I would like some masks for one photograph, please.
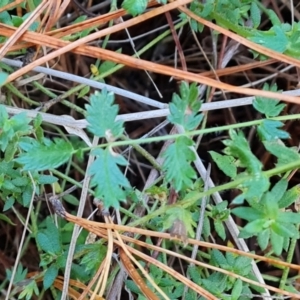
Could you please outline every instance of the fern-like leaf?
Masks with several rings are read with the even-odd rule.
[[[182,190],[182,187],[187,187],[192,185],[192,179],[197,178],[195,170],[191,167],[191,162],[195,160],[196,158],[194,153],[189,147],[193,145],[193,141],[188,138],[183,136],[176,139],[174,143],[170,145],[164,153],[163,156],[165,159],[163,165],[163,169],[166,173],[166,180],[173,183],[176,191]]]
[[[15,161],[23,165],[24,170],[39,171],[53,169],[58,167],[69,160],[75,151],[70,143],[62,139],[57,138],[52,141],[48,139],[45,139],[43,144],[33,139],[29,138],[25,138],[21,143],[20,141],[20,146],[25,152],[20,154],[18,158],[15,159]]]
[[[134,16],[138,15],[142,13],[146,10],[148,1],[146,0],[124,0],[122,4],[122,8],[129,12],[130,14]]]
[[[253,105],[255,109],[263,114],[265,114],[267,118],[278,116],[282,110],[283,110],[286,105],[282,103],[279,103],[279,100],[271,98],[268,98],[257,96],[253,102]],[[268,85],[270,84],[265,83],[263,87],[263,90],[268,91],[277,92],[277,85],[275,84],[271,86]]]
[[[191,83],[190,87],[186,82],[182,82],[180,88],[180,97],[178,94],[174,94],[172,100],[172,104],[171,102],[169,106],[170,112],[168,118],[170,122],[176,125],[180,125],[187,131],[192,130],[198,127],[203,118],[203,114],[199,114],[199,110],[201,106],[201,102],[198,99],[198,89],[196,85]]]
[[[96,197],[102,199],[105,207],[107,208],[110,207],[119,208],[119,201],[123,201],[127,199],[124,190],[121,188],[130,188],[130,184],[119,168],[119,166],[126,166],[127,162],[124,157],[118,154],[114,153],[108,148],[104,150],[102,149],[97,149],[92,152],[97,157],[96,159],[90,168],[89,172],[92,176],[92,184],[96,186]]]
[[[115,120],[119,110],[118,105],[113,105],[114,99],[114,93],[105,91],[104,89],[101,93],[97,92],[90,97],[90,105],[86,105],[87,114],[86,118],[89,124],[88,129],[90,132],[99,137],[104,137],[109,141],[112,137],[116,138],[122,134],[124,129],[122,121],[117,121]]]

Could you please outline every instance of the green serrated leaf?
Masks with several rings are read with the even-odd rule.
[[[281,26],[282,23],[275,11],[271,9],[266,10],[268,11],[268,17],[269,17],[272,24],[273,25]]]
[[[9,75],[10,74],[8,74],[4,72],[0,72],[0,86],[4,85]]]
[[[300,158],[299,154],[298,154],[296,149],[286,147],[285,145],[277,141],[265,141],[264,144],[265,148],[272,154],[276,156],[278,158],[278,162],[275,166],[280,166],[293,162],[298,161]]]
[[[122,4],[122,8],[124,9],[132,15],[134,16],[138,15],[142,13],[146,10],[148,2],[147,0],[124,0]]]
[[[234,272],[240,275],[245,276],[251,273],[252,268],[251,263],[252,260],[250,258],[242,256],[237,256],[233,265]]]
[[[238,236],[238,237],[243,239],[247,239],[256,235],[257,235],[257,234],[250,232],[246,231],[243,227],[241,230],[240,228],[240,232]]]
[[[97,149],[92,152],[97,157],[96,159],[90,168],[89,172],[92,176],[92,184],[96,184],[96,197],[102,199],[104,204],[104,207],[108,208],[112,206],[117,209],[119,206],[119,201],[126,201],[126,194],[122,188],[130,188],[130,184],[119,168],[119,166],[126,166],[127,162],[124,157],[118,154],[114,153],[108,148],[104,150],[102,149]]]
[[[241,219],[244,219],[248,221],[255,221],[255,220],[263,218],[264,214],[263,212],[255,209],[251,207],[236,207],[231,210],[231,212]]]
[[[12,16],[12,20],[14,27],[18,27],[23,23],[23,19],[21,17],[15,16],[12,15],[11,18]]]
[[[155,282],[158,284],[161,284],[163,279],[163,272],[160,268],[156,266],[151,264],[150,267],[149,271],[153,278],[155,278]],[[172,281],[174,284],[174,280],[170,280],[166,278],[164,278],[164,280],[165,286],[169,285]],[[161,261],[161,259],[157,259],[160,261]]]
[[[264,219],[257,219],[247,224],[243,229],[249,233],[253,234],[257,234],[265,229],[266,224],[266,220]]]
[[[196,157],[194,153],[189,147],[193,145],[193,141],[186,137],[180,137],[175,140],[175,142],[169,146],[163,154],[164,160],[162,168],[166,173],[166,180],[174,185],[176,191],[181,190],[183,186],[188,187],[192,186],[193,181],[191,180],[197,178],[195,170],[191,166],[191,162],[195,160]]]
[[[191,213],[187,210],[181,207],[176,206],[178,207],[173,207],[167,210],[166,213],[166,218],[164,221],[164,229],[168,229],[175,224],[173,223],[178,220],[181,221],[183,226],[184,226],[183,231],[179,232],[176,232],[176,235],[180,236],[184,238],[188,238],[186,233],[188,233],[190,237],[194,237],[195,234],[194,229],[197,225],[195,221],[192,218],[192,217]]]
[[[85,87],[81,89],[78,95],[78,98],[82,98],[87,94],[90,92],[90,86],[86,85],[87,86],[83,86]]]
[[[13,128],[14,132],[19,134],[25,134],[30,133],[31,126],[29,125],[30,121],[31,120],[27,117],[26,113],[22,113],[12,116],[9,121],[11,128]]]
[[[27,275],[28,271],[25,267],[23,270],[23,267],[21,263],[19,265],[18,263],[17,269],[15,275],[13,279],[13,283],[17,283],[25,279]],[[10,269],[6,269],[6,275],[7,279],[11,281],[12,275],[12,271]]]
[[[142,295],[139,293],[141,293],[140,289],[138,287],[134,282],[135,281],[129,280],[125,280],[125,282],[126,288],[127,288],[132,292],[138,295]]]
[[[36,129],[41,126],[43,119],[40,113],[39,112],[33,120],[33,125],[34,129]]]
[[[261,249],[261,250],[265,250],[267,247],[269,243],[270,235],[270,231],[271,233],[270,229],[266,229],[262,231],[258,234],[257,240],[259,245]]]
[[[213,249],[211,253],[211,261],[214,266],[216,266],[227,265],[227,261],[224,255],[223,254],[223,253],[216,249]]]
[[[29,133],[31,127],[28,125],[30,121],[27,117],[25,113],[23,113],[16,115],[9,119],[8,120],[8,115],[4,106],[0,104],[0,149],[4,152],[9,142],[15,137],[15,141],[19,138],[15,136],[19,136],[22,134]]]
[[[203,226],[202,234],[204,235],[205,239],[209,239],[208,238],[211,232],[210,222],[209,218],[205,215],[204,219]]]
[[[265,194],[261,202],[262,206],[263,204],[264,206],[265,215],[267,215],[269,219],[277,219],[279,210],[278,206],[278,202],[273,198],[271,192],[270,194],[269,192]]]
[[[284,223],[300,224],[300,214],[288,211],[280,211],[278,212],[277,221]]]
[[[230,155],[236,157],[240,162],[242,167],[245,167],[250,174],[256,174],[260,172],[262,168],[262,164],[252,152],[247,141],[242,132],[237,132],[233,130],[228,131],[232,140],[225,140],[223,143],[227,146],[225,150],[223,151],[228,155]]]
[[[2,185],[2,188],[8,190],[12,191],[15,190],[16,190],[16,186],[13,184],[11,180],[5,180]]]
[[[188,274],[191,278],[196,284],[200,285],[202,276],[201,271],[199,266],[193,266],[189,265],[188,268],[187,274],[188,272]]]
[[[254,29],[255,28],[256,28],[260,25],[261,19],[261,14],[260,10],[258,6],[255,2],[252,1],[251,3],[250,10],[250,17],[252,21]]]
[[[43,184],[41,185],[48,184],[52,184],[58,181],[58,178],[52,175],[46,175],[43,174],[39,175],[37,180],[39,184]]]
[[[29,282],[25,287],[23,291],[19,294],[18,299],[21,299],[25,297],[26,300],[31,300],[34,292],[38,297],[39,293],[39,290],[37,286],[37,284],[35,280],[31,280],[33,281],[29,281]]]
[[[80,264],[84,266],[85,267],[85,271],[88,272],[92,270],[96,271],[100,265],[104,258],[106,253],[107,249],[105,246],[98,243],[93,243],[95,244],[87,244],[83,246],[83,249],[85,253],[80,262]]]
[[[220,220],[216,220],[214,223],[214,227],[216,231],[216,232],[220,238],[224,241],[226,238],[226,232],[223,224]]]
[[[201,103],[198,99],[199,95],[198,87],[197,87],[196,83],[193,83],[189,85],[187,82],[183,81],[182,80],[180,87],[180,97],[183,102],[187,103],[188,107],[194,112],[196,113],[200,109]]]
[[[22,194],[22,203],[24,207],[28,207],[33,196],[33,189],[31,185],[27,185]]]
[[[39,128],[36,128],[35,132],[37,140],[40,142],[42,142],[44,139],[44,132],[42,128],[41,127],[37,127]]]
[[[229,177],[231,178],[235,178],[237,174],[237,169],[234,163],[235,161],[234,157],[230,156],[222,155],[214,151],[209,151],[210,154],[220,170]]]
[[[299,199],[300,195],[300,186],[298,185],[295,186],[287,191],[282,197],[279,201],[278,204],[278,205],[280,209],[288,207],[292,204],[297,200]]]
[[[265,32],[256,32],[255,36],[249,38],[252,42],[256,43],[270,49],[280,53],[282,53],[287,49],[288,43],[289,42],[287,37],[281,26],[276,25],[272,27],[273,33],[271,36],[269,32],[263,33]]]
[[[284,178],[280,180],[275,184],[270,193],[271,198],[278,203],[282,198],[286,192],[286,190],[288,186],[288,181]]]
[[[290,138],[290,137],[289,133],[283,130],[278,129],[284,126],[283,122],[272,120],[268,120],[266,119],[262,121],[262,122],[257,128],[258,134],[261,140],[264,141],[270,141],[280,139],[286,139]]]
[[[221,202],[216,204],[213,208],[213,210],[216,210],[217,214],[219,214],[223,212],[227,209],[228,203],[229,202],[225,200]]]
[[[176,94],[173,94],[172,101],[169,105],[170,113],[168,119],[171,123],[183,126],[184,129],[188,131],[192,130],[198,127],[203,118],[203,115],[198,113],[199,109],[200,109],[201,103],[198,99],[198,90],[197,86],[193,83],[190,87],[187,82],[182,82],[180,86],[180,96]]]
[[[44,144],[35,141],[29,144],[20,143],[21,148],[27,152],[21,153],[18,158],[15,159],[15,161],[23,165],[25,170],[29,170],[40,171],[46,170],[53,169],[58,167],[69,160],[74,152],[72,145],[68,142],[61,139],[55,138],[53,142],[49,140],[45,140]]]
[[[176,94],[174,94],[172,100],[172,101],[169,105],[170,115],[168,116],[168,120],[174,124],[178,124],[180,125],[184,124],[184,119],[187,107],[188,107],[188,103],[184,101],[182,101],[180,97]]]
[[[228,265],[233,266],[235,262],[236,258],[233,253],[227,252],[225,252],[225,255]]]
[[[57,265],[52,264],[46,271],[44,275],[43,282],[44,289],[47,289],[52,286],[52,285],[58,274],[59,269],[55,266]]]
[[[108,60],[101,63],[101,64],[99,68],[99,72],[100,74],[104,74],[114,68],[117,64],[115,62],[109,61]],[[118,53],[122,53],[122,49],[119,49],[114,52]]]
[[[254,206],[254,204],[259,202],[263,194],[269,189],[269,184],[270,186],[269,178],[262,172],[252,176],[248,179],[245,180],[244,183],[239,186],[239,187],[243,192],[242,196],[253,206]]]
[[[204,279],[200,282],[202,283],[201,286],[207,290],[215,295],[220,295],[226,288],[226,283],[223,279],[223,281],[217,281],[205,279]],[[202,299],[199,300],[208,299],[203,297]]]
[[[48,217],[46,221],[47,225],[47,230],[39,231],[37,234],[36,239],[38,244],[44,252],[47,252],[53,254],[59,254],[62,250],[59,231],[53,222],[51,218]]]
[[[8,114],[4,105],[0,105],[0,124],[1,128],[3,128],[5,124],[8,120]]]
[[[113,105],[114,99],[114,93],[105,91],[104,89],[101,93],[97,92],[90,97],[90,105],[86,105],[87,114],[86,118],[89,124],[88,129],[90,132],[99,137],[104,137],[109,141],[112,137],[117,138],[122,134],[124,130],[123,125],[123,121],[117,121],[115,120],[118,113],[118,105]]]
[[[270,243],[275,254],[279,256],[281,255],[283,248],[283,243],[284,239],[283,236],[279,235],[275,232],[272,229],[270,237]]]
[[[285,223],[275,222],[277,223],[273,223],[271,227],[273,232],[282,237],[297,238],[299,238],[299,233],[297,229],[294,225]]]
[[[55,253],[57,249],[58,251],[59,249],[55,243],[53,245],[52,242],[51,236],[47,235],[47,233],[39,232],[38,231],[36,239],[37,241],[37,242],[43,251],[53,253]]]
[[[29,181],[28,177],[25,177],[25,173],[22,177],[17,177],[13,179],[12,178],[12,183],[16,186],[20,187],[25,186],[28,184],[29,184],[30,179]]]
[[[3,211],[7,211],[8,210],[14,205],[15,201],[16,200],[12,197],[9,197],[5,202],[3,209]]]
[[[231,294],[231,299],[234,300],[238,300],[241,294],[243,286],[243,282],[239,279],[237,279],[234,284],[233,287]]]
[[[73,205],[78,206],[79,204],[79,200],[74,196],[69,194],[64,196],[63,195],[63,199],[67,202]]]

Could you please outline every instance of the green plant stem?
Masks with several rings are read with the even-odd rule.
[[[136,206],[136,203],[132,203],[128,210],[124,209],[121,205],[119,208],[120,212],[124,213],[125,214],[123,218],[122,219],[122,225],[125,225],[129,217],[134,219],[138,218],[137,216],[132,213]]]
[[[270,20],[272,19],[271,14],[272,13],[274,13],[274,11],[267,8],[262,4],[260,0],[254,0],[254,1],[258,6],[261,11],[266,14],[266,15]],[[282,24],[277,23],[279,24],[277,24],[275,25],[280,25]],[[273,24],[274,26],[275,24]]]
[[[161,170],[161,168],[160,164],[158,164],[155,158],[147,151],[139,145],[137,144],[131,146],[143,156],[151,163],[153,167],[159,171]],[[130,139],[124,135],[123,134],[120,138],[125,141],[129,140],[130,142]]]
[[[13,84],[9,83],[5,85],[6,88],[12,92],[10,93],[12,93],[21,99],[25,102],[29,104],[29,105],[33,105],[38,106],[40,105],[40,103],[32,100],[22,94]]]
[[[77,170],[80,174],[84,176],[86,171],[84,170],[78,165],[72,161],[71,163],[75,170]]]
[[[143,217],[138,220],[132,222],[127,225],[133,227],[138,226],[142,224],[147,224],[152,219],[157,216],[162,215],[168,210],[172,207],[179,205],[180,207],[185,209],[193,205],[200,199],[211,195],[217,192],[220,192],[226,190],[232,189],[237,187],[245,181],[251,179],[251,176],[244,176],[246,177],[239,178],[231,182],[218,186],[211,188],[207,191],[193,193],[189,198],[183,200],[176,204],[163,206]],[[300,167],[300,159],[293,162],[261,173],[269,177],[281,174],[291,169],[294,169]]]
[[[78,187],[78,188],[82,188],[82,184],[73,179],[68,176],[67,176],[59,171],[54,169],[52,169],[51,172],[55,175],[59,176],[59,177],[64,179],[74,185]],[[94,195],[94,191],[93,191],[90,189],[88,190],[91,195]]]
[[[251,176],[244,176],[246,177],[239,178],[231,182],[218,186],[211,188],[207,191],[192,193],[194,194],[190,197],[181,201],[177,204],[171,205],[165,205],[152,212],[145,216],[139,219],[128,224],[128,226],[134,227],[138,226],[142,224],[146,224],[151,221],[154,217],[164,214],[170,207],[174,206],[179,205],[183,208],[187,208],[195,204],[199,199],[203,197],[212,195],[213,193],[220,192],[226,190],[235,188],[241,184],[245,181],[251,179]],[[290,163],[283,166],[277,167],[267,171],[263,172],[264,175],[270,177],[281,174],[291,169],[294,169],[300,167],[300,159],[291,163]],[[83,185],[62,173],[56,170],[52,170],[52,173],[79,187],[80,189]],[[89,191],[93,196],[94,192],[89,189]]]
[[[70,160],[67,162],[66,170],[65,168],[65,174],[69,174],[69,173],[71,169],[72,163],[72,159],[68,159]],[[67,179],[63,179],[61,186],[62,191],[63,191],[65,190],[66,180]]]
[[[36,241],[36,238],[38,231],[37,218],[38,214],[36,214],[36,212],[32,210],[30,214],[31,221],[32,225],[32,234]],[[55,286],[51,286],[50,289],[52,294],[55,300],[56,298],[57,300],[57,293],[54,287]],[[41,258],[42,251],[43,252],[41,248],[40,248],[38,243],[36,242],[36,245]],[[42,266],[44,272],[45,271],[47,270],[46,266]]]
[[[180,137],[187,136],[192,136],[211,133],[221,131],[226,131],[232,129],[237,129],[245,127],[256,126],[261,124],[265,119],[256,120],[237,124],[226,125],[212,128],[208,128],[191,131],[187,132],[164,136],[152,137],[141,139],[131,140],[129,139],[125,141],[119,141],[101,144],[94,148],[104,148],[108,146],[112,147],[125,146],[149,143],[158,142],[175,139]],[[295,114],[295,115],[276,117],[268,120],[273,120],[282,121],[300,119],[300,114]],[[82,149],[84,152],[89,151],[92,149],[89,147]]]
[[[59,96],[57,95],[44,86],[38,82],[37,81],[33,81],[32,83],[34,87],[35,87],[45,94],[46,95],[52,98],[55,98]]]
[[[290,246],[287,255],[286,261],[287,263],[291,263],[295,252],[296,244],[298,240],[299,239],[294,238],[292,240],[291,238]],[[290,269],[287,267],[285,267],[282,274],[279,287],[280,289],[285,290],[286,281],[288,277],[289,271]],[[298,226],[297,225],[299,231],[299,224]]]

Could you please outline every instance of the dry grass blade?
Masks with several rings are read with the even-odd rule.
[[[162,7],[155,8],[151,11],[122,23],[114,25],[114,26],[89,35],[89,36],[80,39],[72,43],[66,43],[65,46],[38,59],[34,62],[15,72],[10,75],[7,82],[10,82],[25,74],[29,71],[36,66],[44,64],[50,60],[55,58],[84,44],[97,39],[111,33],[116,32],[120,30],[140,23],[141,22],[154,17],[163,13],[168,10],[174,9],[181,5],[183,5],[191,2],[191,0],[178,0]]]
[[[123,226],[110,223],[101,223],[90,221],[65,213],[64,218],[69,221],[77,224],[91,232],[92,232],[103,238],[107,238],[106,227],[116,231],[131,232],[148,236],[152,236],[174,240],[174,239],[170,234],[150,231],[138,228],[134,228],[127,226]],[[123,240],[148,248],[158,251],[167,253],[174,256],[193,263],[200,266],[220,272],[233,277],[238,278],[245,282],[262,287],[281,294],[291,296],[300,299],[300,295],[282,290],[268,285],[262,284],[244,277],[228,271],[191,259],[187,257],[168,250],[133,239],[125,235],[121,235]],[[216,299],[211,294],[207,294],[207,292],[180,274],[151,257],[140,252],[132,247],[126,246],[129,251],[146,261],[152,263],[171,275],[202,295],[206,295],[210,299]],[[235,249],[215,244],[198,241],[199,240],[188,239],[187,243],[209,248],[220,249],[218,250],[226,251],[260,260],[290,268],[300,270],[300,266],[269,258],[245,252]],[[115,243],[121,246],[120,242],[114,238]]]
[[[99,286],[100,288],[99,295],[101,298],[104,294],[106,288],[111,262],[112,255],[113,251],[113,238],[112,231],[111,229],[107,229],[107,236],[108,244],[107,251],[103,273],[100,275],[103,275],[102,282],[100,279],[95,289],[91,299],[94,299],[99,288]],[[111,221],[108,217],[105,217],[105,221],[108,223],[112,222]],[[100,283],[101,283],[101,287],[100,287]]]
[[[105,260],[103,260],[96,273],[94,276],[90,281],[88,285],[83,290],[83,291],[80,296],[77,300],[84,300],[87,295],[88,294],[92,294],[91,290],[93,285],[94,285],[97,279],[100,278],[101,275],[105,264]],[[97,298],[99,296],[95,296],[97,300]],[[103,299],[102,296],[101,299]],[[70,281],[71,283],[71,280]]]
[[[284,62],[299,67],[300,63],[299,59],[294,58],[278,52],[272,50],[266,47],[264,47],[253,42],[236,34],[217,25],[198,16],[185,7],[180,7],[180,10],[191,18],[206,26],[221,33],[242,44],[258,52],[282,62]]]
[[[0,8],[0,13],[4,11],[6,11],[24,2],[26,0],[16,0],[12,2],[1,7]]]
[[[125,251],[129,251],[127,249],[123,247],[122,249],[122,246],[119,250],[119,253],[121,261],[129,275],[138,287],[143,293],[146,298],[152,300],[159,300],[159,299],[146,284],[142,278],[136,270],[134,266],[131,262],[128,253],[125,253]],[[169,299],[165,297],[164,297],[164,299]]]
[[[2,59],[9,50],[13,44],[17,42],[17,41],[24,33],[28,28],[39,16],[49,5],[50,2],[46,0],[43,0],[30,17],[25,20],[19,28],[15,31],[13,35],[12,34],[4,45],[0,50],[0,59]]]
[[[217,298],[194,283],[186,278],[182,275],[147,255],[141,253],[128,246],[127,245],[127,249],[131,252],[137,255],[146,261],[149,261],[176,278],[185,284],[186,284],[192,289],[201,295],[203,295],[209,299],[216,300]],[[108,238],[104,229],[99,226],[100,223],[85,220],[81,218],[75,217],[65,212],[64,218],[69,221],[73,222],[103,238]],[[108,224],[104,223],[111,229],[116,228],[114,224]],[[130,228],[136,230],[136,232],[140,232],[138,228]],[[121,246],[119,241],[115,240],[115,243]],[[126,227],[125,225],[120,227]]]
[[[44,29],[46,32],[56,23],[59,18],[59,13],[64,13],[64,9],[61,8],[61,0],[54,0],[49,2],[51,2],[50,8],[47,13],[48,15],[47,22]],[[70,0],[65,0],[62,2],[69,4]]]
[[[47,35],[54,36],[57,38],[61,38],[61,37],[83,31],[83,30],[88,29],[92,27],[98,27],[112,20],[118,19],[118,18],[123,16],[126,15],[126,11],[123,9],[118,9],[113,11],[97,17],[90,19],[88,19],[79,23],[72,24],[59,29],[53,30],[46,32]],[[148,8],[153,7],[151,6],[157,5],[157,2],[152,0],[148,4]]]
[[[287,55],[298,55],[299,23],[284,24],[285,10],[272,0],[274,14],[278,16],[278,27],[268,13],[271,5],[254,1],[212,1],[212,13],[205,19],[196,14],[207,9],[208,1],[170,0],[166,4],[144,0],[143,12],[135,7],[116,9],[114,2],[89,0],[76,6],[71,0],[45,0],[25,2],[17,0],[1,8],[0,84],[0,205],[5,213],[0,213],[0,227],[9,215],[3,231],[10,233],[10,224],[23,225],[23,232],[16,226],[16,233],[7,235],[6,252],[0,250],[0,263],[5,265],[6,274],[0,272],[0,287],[5,286],[6,299],[20,293],[19,297],[51,299],[61,292],[61,300],[69,299],[116,300],[128,292],[128,297],[171,300],[188,297],[208,299],[254,297],[254,290],[264,299],[286,296],[300,300],[297,283],[300,267],[296,254],[300,217],[291,210],[300,198],[299,179],[295,169],[300,166],[300,153],[293,150],[299,143],[299,94],[300,60]],[[28,260],[24,240],[27,227],[28,249],[34,248],[41,269],[34,269]],[[234,6],[235,19],[224,23],[218,13]],[[56,214],[65,220],[44,216],[48,198]],[[121,7],[139,5],[141,0],[124,0]],[[294,19],[297,6],[291,1],[289,18]],[[86,245],[86,231],[95,235],[93,241]],[[283,39],[279,48],[275,40],[280,30]],[[269,58],[265,61],[256,61],[257,52]],[[252,97],[224,101],[238,96],[234,94],[244,94]],[[31,77],[30,71],[41,72],[41,77]],[[39,27],[35,32],[29,27],[38,23]],[[259,45],[281,50],[286,55]],[[61,201],[68,203],[68,214]],[[284,100],[289,105],[272,100]],[[26,56],[19,60],[27,47]],[[29,207],[26,223],[24,215]],[[28,270],[35,271],[21,277]],[[126,281],[127,273],[132,280]]]
[[[200,83],[209,86],[237,93],[254,96],[259,96],[281,100],[292,103],[300,103],[300,97],[288,96],[283,94],[262,90],[238,87],[224,83],[205,77],[201,75],[183,71],[166,66],[161,65],[108,50],[90,46],[77,45],[77,42],[71,44],[51,37],[44,39],[44,35],[36,33],[27,32],[21,39],[29,42],[33,42],[36,44],[60,49],[49,54],[35,61],[12,74],[8,78],[8,82],[14,80],[18,77],[28,72],[34,68],[61,54],[74,49],[75,53],[123,64],[135,68],[154,72],[170,76],[174,76],[178,79]],[[2,31],[4,36],[10,36],[12,28],[3,28]],[[300,68],[300,61],[297,61],[297,64]]]
[[[92,232],[102,237],[106,237],[106,230],[107,228],[115,230],[122,232],[129,232],[143,235],[151,237],[157,237],[172,240],[179,240],[174,238],[168,233],[157,232],[134,227],[114,224],[109,224],[96,222],[77,217],[65,212],[63,214],[59,212],[59,215],[66,219],[66,220],[77,224],[91,232]],[[297,270],[300,270],[300,265],[287,263],[283,261],[253,254],[253,253],[244,252],[233,248],[216,244],[200,241],[192,239],[188,239],[187,242],[189,244],[196,245],[207,248],[220,249],[218,250],[229,252],[240,255],[255,259],[260,261],[264,261],[270,263]],[[122,238],[126,241],[126,236]]]

